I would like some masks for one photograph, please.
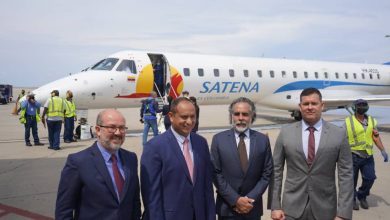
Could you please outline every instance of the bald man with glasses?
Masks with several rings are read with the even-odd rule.
[[[55,215],[55,219],[120,219],[139,220],[141,215],[140,195],[139,180],[137,170],[137,157],[135,153],[122,149],[121,147],[125,140],[125,135],[127,128],[125,119],[121,113],[113,109],[107,109],[99,113],[96,122],[96,128],[97,141],[90,147],[80,152],[68,156],[65,167],[62,172],[58,191]]]

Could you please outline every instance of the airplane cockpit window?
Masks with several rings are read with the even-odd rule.
[[[102,60],[96,64],[90,69],[95,70],[108,70],[108,71],[112,70],[115,65],[118,61],[120,59],[114,58],[109,58]]]
[[[122,61],[118,67],[117,67],[116,71],[130,72],[135,74],[137,73],[136,69],[136,65],[134,61],[132,60],[122,60]]]

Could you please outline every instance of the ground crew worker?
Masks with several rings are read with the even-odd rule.
[[[15,103],[15,106],[12,112],[13,115],[18,115],[19,111],[18,111],[20,108],[20,103],[19,103],[22,97],[25,96],[25,91],[26,90],[22,89],[20,94],[19,94]]]
[[[157,116],[155,115],[163,110],[159,109],[157,101],[155,99],[157,96],[156,92],[152,91],[150,97],[149,97],[145,100],[142,101],[142,106],[140,112],[141,122],[144,123],[143,138],[143,145],[145,145],[147,141],[147,138],[150,128],[152,128],[153,134],[154,137],[158,135]]]
[[[375,144],[381,152],[385,162],[388,162],[388,155],[385,150],[376,127],[377,124],[376,119],[366,114],[369,108],[367,101],[362,99],[358,99],[353,104],[352,109],[354,110],[354,114],[345,119],[345,125],[347,130],[349,145],[350,145],[353,159],[354,179],[354,186],[355,192],[353,210],[359,210],[359,206],[356,198],[358,199],[362,208],[367,210],[369,207],[366,198],[370,193],[370,191],[376,178],[375,171],[375,167],[373,155],[373,144]],[[362,177],[362,185],[356,190],[359,173],[360,170]]]
[[[29,94],[26,100],[24,100],[21,104],[21,109],[20,113],[21,113],[19,120],[25,127],[25,140],[26,146],[31,147],[32,145],[30,141],[30,130],[32,131],[32,135],[34,139],[34,145],[36,146],[40,146],[45,145],[39,141],[37,123],[41,120],[40,115],[40,110],[41,104],[35,100],[34,94]]]
[[[69,143],[74,142],[76,141],[73,136],[74,126],[76,120],[77,122],[76,111],[76,106],[73,100],[73,94],[69,89],[66,94],[66,98],[64,101],[66,105],[65,117],[64,124],[64,136],[63,134],[64,141],[65,143]]]
[[[60,150],[60,136],[62,124],[66,107],[66,105],[63,99],[59,97],[59,91],[57,90],[53,90],[51,94],[53,96],[47,100],[44,106],[44,110],[42,116],[42,122],[46,128],[46,119],[47,121],[47,125],[49,142],[50,146],[47,149]],[[47,120],[45,117],[47,113]]]

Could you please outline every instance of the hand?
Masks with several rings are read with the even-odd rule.
[[[44,127],[46,130],[46,121],[44,117],[43,116],[41,120],[42,122]]]
[[[285,215],[283,210],[272,210],[271,214],[271,218],[274,220],[285,220]]]
[[[386,151],[384,150],[382,150],[381,153],[384,159],[384,162],[388,162],[388,155]]]
[[[144,122],[144,120],[142,118],[138,121],[141,121],[139,122],[143,124]]]
[[[240,214],[245,214],[250,212],[253,207],[253,202],[256,200],[246,197],[239,197],[239,198],[236,203],[234,210],[235,211]]]

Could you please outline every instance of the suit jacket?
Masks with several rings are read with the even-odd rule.
[[[190,175],[183,154],[175,137],[170,128],[165,132],[152,139],[145,145],[141,159],[141,190],[145,211],[143,215],[143,219],[148,220],[191,220],[194,216],[198,220],[215,220],[215,207],[213,190],[212,185],[212,166],[207,142],[204,138],[194,133],[190,134],[191,143],[193,151],[194,165],[194,183],[192,183]]]
[[[321,220],[325,220],[334,219],[335,215],[348,219],[352,219],[353,191],[353,181],[352,158],[345,131],[344,129],[323,121],[320,142],[312,166],[308,167],[302,145],[302,122],[298,122],[282,127],[281,131],[276,142],[273,156],[274,158],[274,177],[269,192],[270,209],[283,209],[286,215],[298,218],[302,215],[307,202],[309,199],[312,211],[316,219]],[[285,162],[287,163],[287,174],[284,184],[283,201],[281,204],[281,196],[283,173]],[[338,174],[338,197],[337,194],[335,180],[335,175],[336,167]]]
[[[95,142],[92,146],[80,152],[68,156],[66,163],[61,175],[56,204],[55,219],[59,220],[64,219],[119,219],[140,220],[141,208],[139,190],[140,192],[137,166],[137,158],[136,154],[123,149],[119,149],[119,156],[121,160],[125,178],[124,186],[119,201],[111,178],[102,155]]]
[[[273,164],[269,138],[263,134],[251,129],[249,135],[250,140],[249,165],[246,174],[241,170],[239,155],[234,130],[232,129],[216,134],[213,138],[211,146],[211,156],[214,167],[214,181],[217,191],[216,209],[219,216],[245,216],[245,219],[260,219],[263,213],[262,195],[268,186],[273,170]],[[241,215],[233,211],[233,207],[240,196],[247,196],[255,200],[253,209],[247,214]]]

